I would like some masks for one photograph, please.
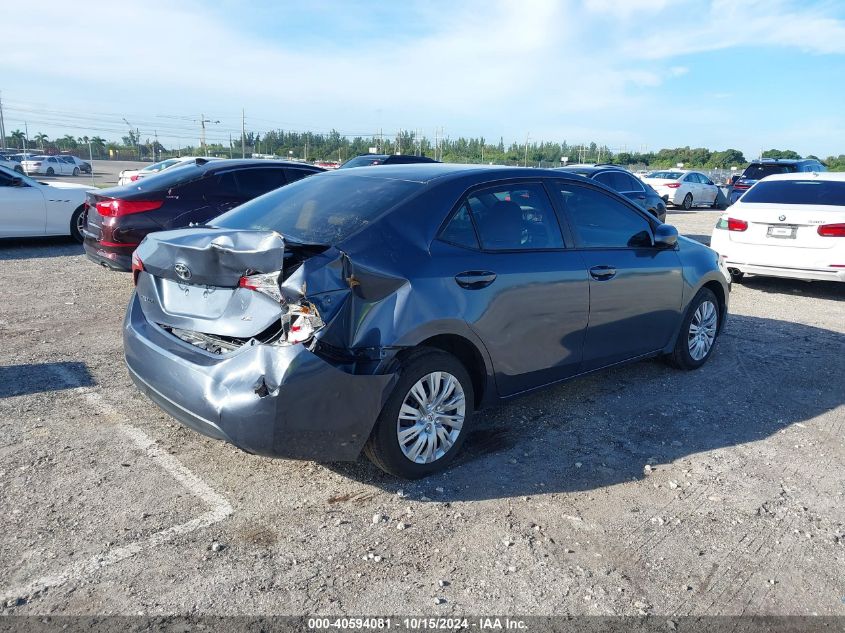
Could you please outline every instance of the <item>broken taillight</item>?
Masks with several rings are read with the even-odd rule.
[[[138,278],[139,274],[144,271],[143,262],[137,254],[137,250],[132,254],[131,261],[131,269],[133,278],[133,282],[137,287]]]
[[[302,304],[290,305],[288,313],[282,318],[283,331],[283,335],[278,342],[285,342],[290,345],[308,341],[313,335],[317,331],[322,328],[324,324],[320,316],[317,311],[311,304],[305,303]],[[287,328],[285,323],[287,320]]]
[[[279,283],[280,272],[245,275],[239,279],[239,287],[259,292],[271,298],[286,307],[287,311],[281,316],[281,333],[274,343],[284,345],[291,345],[305,342],[312,338],[313,334],[323,327],[324,323],[315,307],[306,301],[291,303],[282,295]]]
[[[247,275],[240,278],[239,283],[239,287],[244,288],[262,293],[280,303],[284,301],[280,290],[279,283],[280,271],[272,273]]]

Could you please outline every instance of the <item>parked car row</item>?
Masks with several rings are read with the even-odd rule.
[[[727,317],[731,282],[751,274],[845,281],[845,175],[808,172],[769,176],[757,182],[721,216],[713,231],[711,248],[681,236],[665,222],[666,206],[724,206],[706,175],[685,169],[650,172],[642,181],[615,165],[573,166],[549,170],[442,164],[429,160],[394,164],[367,156],[360,165],[329,171],[301,162],[193,158],[161,167],[125,185],[103,190],[45,184],[0,167],[0,193],[41,199],[40,234],[61,230],[84,236],[85,254],[98,264],[131,273],[136,286],[123,327],[125,360],[134,383],[164,410],[191,429],[254,453],[294,459],[350,460],[364,453],[380,468],[399,477],[416,478],[441,470],[455,459],[472,426],[473,411],[531,390],[641,358],[662,356],[680,369],[697,369],[709,359]]]
[[[70,175],[77,176],[81,173],[91,173],[92,169],[90,163],[83,161],[77,157],[68,155],[45,156],[36,156],[30,157],[21,161],[21,165],[23,169],[27,174],[59,175]]]

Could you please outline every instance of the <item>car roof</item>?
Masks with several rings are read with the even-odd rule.
[[[779,180],[815,180],[824,181],[845,182],[845,172],[834,172],[825,171],[821,172],[796,172],[770,175],[766,177],[758,182],[767,182]]]
[[[425,183],[455,179],[463,177],[486,175],[490,180],[501,179],[540,177],[566,178],[587,181],[583,177],[575,173],[568,173],[564,176],[559,169],[542,169],[526,167],[516,167],[434,162],[430,163],[417,163],[386,165],[379,166],[378,170],[362,167],[339,170],[332,170],[321,177],[363,177],[396,180],[405,180],[411,182]]]

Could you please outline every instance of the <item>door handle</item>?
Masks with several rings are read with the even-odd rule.
[[[466,271],[456,275],[455,279],[458,285],[467,289],[481,289],[486,287],[493,283],[497,277],[496,273],[488,271]]]
[[[609,280],[615,276],[617,271],[614,267],[610,266],[595,266],[590,269],[590,274],[594,279],[602,281]]]

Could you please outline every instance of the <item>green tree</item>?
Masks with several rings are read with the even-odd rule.
[[[17,129],[11,133],[10,137],[15,140],[19,143],[21,149],[25,148],[24,142],[26,137],[25,133]]]
[[[802,159],[801,155],[796,152],[792,150],[785,150],[771,149],[763,152],[762,154],[762,158],[782,159]]]
[[[47,135],[43,133],[39,133],[34,136],[34,139],[42,150],[44,149],[44,143],[49,140]]]

